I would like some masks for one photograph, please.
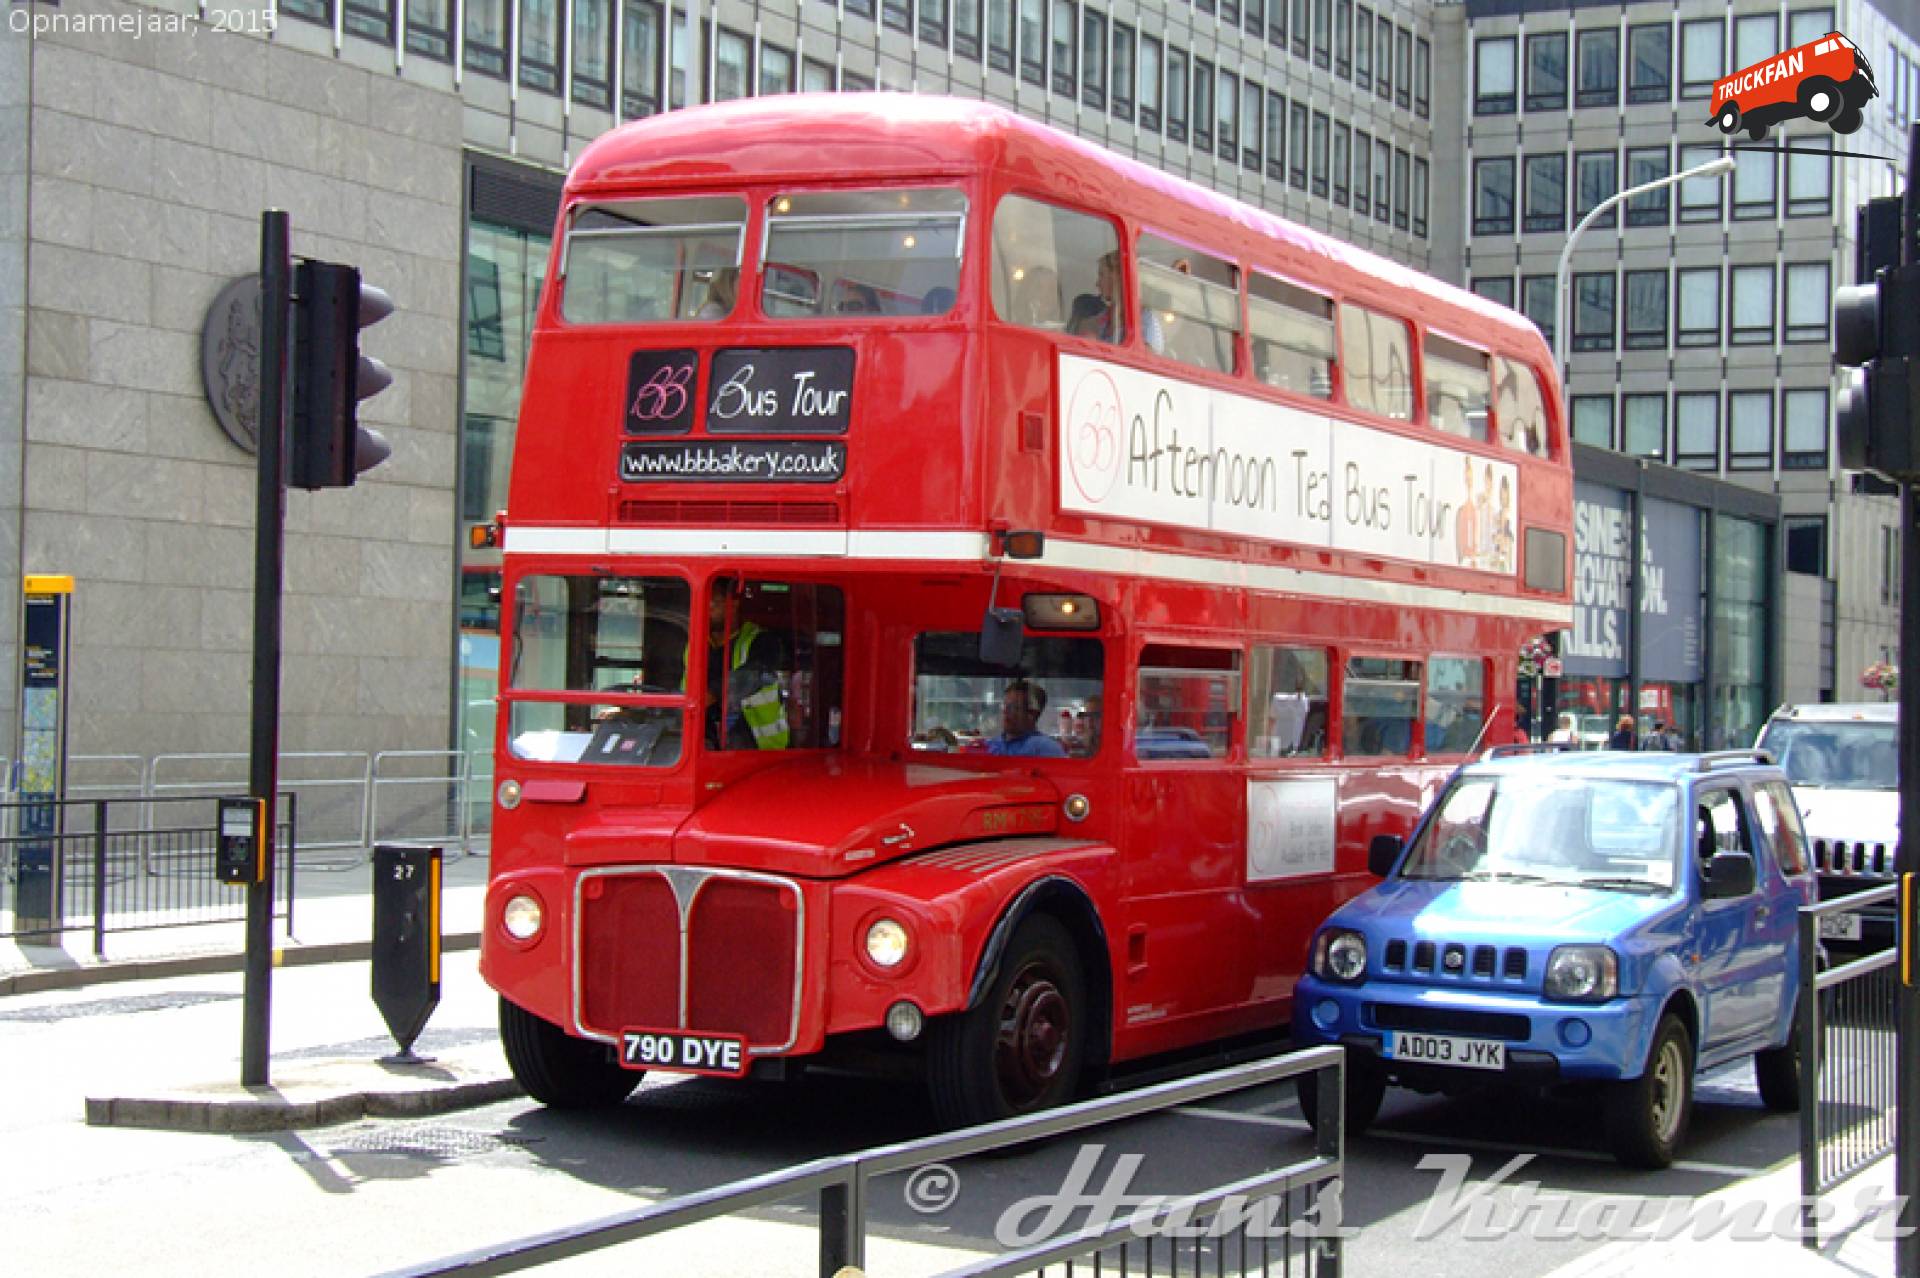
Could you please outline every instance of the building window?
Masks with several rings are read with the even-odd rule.
[[[1721,268],[1716,265],[1708,267],[1678,268],[1676,275],[1676,345],[1682,347],[1715,347],[1720,343]]]
[[[1314,112],[1312,117],[1311,134],[1312,153],[1311,193],[1317,197],[1325,198],[1329,195],[1330,149],[1330,136],[1331,124],[1329,116],[1321,112]]]
[[[1313,24],[1313,62],[1318,68],[1325,69],[1330,68],[1331,36],[1331,0],[1313,0],[1312,10]]]
[[[1363,132],[1356,132],[1353,171],[1352,205],[1357,215],[1363,218],[1370,214],[1371,167],[1372,145],[1370,137]]]
[[[1722,220],[1724,175],[1690,177],[1679,184],[1679,218],[1682,224]],[[1689,146],[1680,148],[1679,171],[1686,171],[1717,157],[1722,152],[1718,146]]]
[[[1349,184],[1351,168],[1351,130],[1349,124],[1339,123],[1334,125],[1332,147],[1332,196],[1335,204],[1344,207],[1349,204]]]
[[[1619,32],[1616,27],[1578,31],[1576,38],[1576,107],[1612,106],[1617,104],[1619,91]]]
[[[1019,48],[1020,76],[1025,83],[1045,88],[1045,34],[1046,0],[1019,0]]]
[[[1563,31],[1527,36],[1526,107],[1528,111],[1565,109],[1567,101],[1567,33]]]
[[[1787,47],[1794,47],[1814,41],[1826,33],[1835,29],[1834,11],[1830,6],[1812,9],[1794,11],[1789,14]]]
[[[1626,349],[1662,349],[1666,346],[1668,274],[1665,268],[1654,270],[1638,270],[1625,272],[1625,290],[1624,345]]]
[[[1187,137],[1188,81],[1186,51],[1169,48],[1167,52],[1166,95],[1167,136],[1177,142],[1185,142]]]
[[[1011,75],[1015,68],[1015,35],[1014,0],[988,0],[987,15],[987,62],[989,67]]]
[[[1088,106],[1098,110],[1106,107],[1107,68],[1106,64],[1107,44],[1106,17],[1089,8],[1083,11],[1082,22],[1082,100]]]
[[[1581,153],[1576,156],[1575,217],[1576,222],[1620,190],[1617,174],[1617,155],[1613,150]],[[1612,228],[1617,224],[1618,210],[1614,208],[1609,210],[1592,224],[1595,229]]]
[[[506,0],[468,0],[463,6],[464,60],[468,68],[490,76],[505,78],[507,71],[507,47],[510,36],[509,15],[511,11]]]
[[[1816,139],[1796,139],[1796,150],[1786,158],[1787,183],[1786,216],[1828,216],[1831,210],[1832,168],[1832,138]],[[1825,150],[1827,154],[1803,154],[1809,143],[1815,148]]]
[[[1880,542],[1882,571],[1881,575],[1880,598],[1883,605],[1898,606],[1901,600],[1900,528],[1882,525]]]
[[[1372,86],[1374,18],[1370,8],[1362,6],[1357,8],[1354,38],[1354,80],[1357,87],[1363,90],[1370,90]]]
[[[1375,91],[1382,100],[1390,100],[1393,92],[1393,27],[1386,15],[1378,15],[1376,19],[1375,50]]]
[[[1241,116],[1243,130],[1242,167],[1256,173],[1260,171],[1262,160],[1261,124],[1263,91],[1260,85],[1250,80],[1244,80],[1241,89]]]
[[[410,0],[406,13],[407,28],[406,45],[407,50],[440,62],[450,62],[452,58],[452,21],[450,0]]]
[[[1335,74],[1342,79],[1349,79],[1351,75],[1352,37],[1352,0],[1334,0],[1333,58]]]
[[[1417,116],[1423,120],[1430,117],[1431,50],[1428,40],[1418,39],[1415,48],[1414,81],[1414,108]]]
[[[1286,181],[1287,139],[1286,116],[1288,106],[1283,96],[1271,90],[1266,91],[1266,172],[1269,179],[1280,183]]]
[[[343,0],[343,25],[346,32],[382,44],[391,44],[393,36],[392,0]],[[530,26],[533,20],[530,15],[528,21]]]
[[[881,0],[881,20],[885,27],[906,34],[912,34],[912,22],[908,0]]]
[[[1735,152],[1736,164],[1733,174],[1733,215],[1735,219],[1770,218],[1774,216],[1776,197],[1776,171],[1775,157],[1771,152],[1743,151]]]
[[[1824,470],[1827,464],[1829,409],[1827,388],[1791,389],[1782,392],[1782,469]]]
[[[1564,154],[1526,157],[1525,177],[1526,181],[1523,229],[1527,232],[1547,232],[1564,231],[1566,200],[1565,181],[1566,159]]]
[[[1131,119],[1133,114],[1136,71],[1134,55],[1136,34],[1131,26],[1116,22],[1113,27],[1111,94],[1112,113],[1123,120]]]
[[[953,13],[953,46],[956,54],[977,63],[981,60],[981,0],[954,0]]]
[[[1385,138],[1377,139],[1374,151],[1373,188],[1373,203],[1375,220],[1382,224],[1390,224],[1389,198],[1390,194],[1391,149]]]
[[[1612,272],[1575,274],[1574,279],[1574,317],[1571,346],[1574,351],[1612,350],[1615,345],[1615,277]]]
[[[1826,521],[1824,516],[1786,516],[1782,521],[1786,572],[1822,577],[1826,574]]]
[[[1480,296],[1503,306],[1511,308],[1514,304],[1514,282],[1511,276],[1477,277],[1471,281],[1471,291]]]
[[[1077,93],[1077,35],[1079,28],[1075,0],[1052,0],[1052,50],[1051,85],[1053,93],[1072,99]]]
[[[1772,462],[1773,438],[1773,394],[1767,390],[1728,391],[1728,469],[1733,470],[1770,469]]]
[[[1774,341],[1774,268],[1771,264],[1730,267],[1729,343],[1735,345],[1768,345]]]
[[[1613,448],[1612,423],[1613,400],[1611,396],[1584,395],[1572,397],[1571,404],[1572,437],[1575,442],[1608,449]]]
[[[1482,38],[1476,42],[1476,64],[1474,108],[1476,114],[1507,114],[1516,111],[1516,38],[1511,36]],[[1382,81],[1388,78],[1383,55],[1381,70]]]
[[[1707,98],[1715,81],[1725,75],[1725,19],[1686,20],[1680,24],[1681,64],[1680,98]]]
[[[1217,111],[1216,132],[1219,157],[1231,163],[1237,162],[1239,145],[1238,124],[1239,88],[1238,76],[1222,67],[1218,72],[1217,86],[1214,98]]]
[[[1162,45],[1158,38],[1142,35],[1140,42],[1138,93],[1138,114],[1140,127],[1149,131],[1158,131],[1161,125],[1162,91]]]
[[[1261,37],[1266,30],[1266,13],[1264,0],[1246,0],[1243,5],[1244,17],[1244,28],[1247,33],[1257,39]],[[1284,4],[1284,0],[1275,0],[1275,5],[1278,9]]]
[[[713,80],[709,99],[716,102],[749,96],[752,72],[751,43],[749,36],[720,27],[715,37]]]
[[[947,0],[919,0],[917,30],[917,37],[920,41],[938,46],[945,46],[947,42]]]
[[[1664,459],[1666,446],[1665,431],[1666,398],[1664,394],[1626,394],[1622,400],[1622,451],[1632,456]]]
[[[1533,275],[1522,278],[1521,312],[1538,328],[1549,345],[1555,344],[1558,319],[1557,277],[1551,275]]]
[[[1626,176],[1622,189],[1628,189],[1667,176],[1670,172],[1670,152],[1667,146],[1628,149],[1626,153]],[[1662,187],[1626,201],[1626,221],[1628,226],[1667,226],[1670,220],[1670,187]]]
[[[1196,149],[1205,152],[1212,148],[1214,68],[1211,62],[1206,59],[1195,57],[1192,62],[1192,76],[1193,98],[1191,116],[1194,145]]]
[[[1669,23],[1630,26],[1628,41],[1628,82],[1627,99],[1629,103],[1665,102],[1671,98],[1671,51],[1672,29]]]
[[[656,113],[662,109],[660,96],[661,8],[654,0],[628,0],[623,10],[622,107],[625,118],[638,118]]]
[[[1785,48],[1779,42],[1779,22],[1777,12],[1735,17],[1733,27],[1733,55],[1730,68],[1737,69],[1747,67],[1773,57]]]
[[[1394,225],[1401,230],[1408,230],[1410,226],[1410,152],[1401,148],[1395,148],[1393,155],[1393,181]]]
[[[1295,101],[1289,104],[1289,173],[1290,183],[1295,189],[1307,190],[1308,158],[1308,130],[1309,110],[1303,102]]]
[[[1428,173],[1428,161],[1416,158],[1413,163],[1413,232],[1416,237],[1425,238],[1428,232],[1429,194]]]
[[[1309,43],[1311,23],[1311,0],[1292,0],[1291,50],[1294,56],[1304,59],[1309,56]]]
[[[1832,295],[1831,264],[1827,262],[1788,263],[1784,269],[1785,308],[1784,315],[1784,337],[1787,342],[1827,342]]]
[[[763,96],[791,93],[794,88],[794,71],[793,54],[784,47],[764,41],[759,50],[758,93]]]
[[[1691,469],[1713,471],[1718,469],[1719,436],[1719,398],[1716,392],[1681,392],[1674,395],[1675,439],[1675,461],[1677,465]]]
[[[1474,234],[1511,234],[1514,228],[1514,160],[1508,157],[1475,160]]]
[[[1395,102],[1403,110],[1411,107],[1412,56],[1412,32],[1395,27],[1394,49],[1395,53]]]
[[[835,88],[836,69],[831,64],[812,58],[804,58],[802,64],[802,86],[804,92],[832,92]]]

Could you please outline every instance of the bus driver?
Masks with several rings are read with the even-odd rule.
[[[1066,750],[1057,740],[1036,730],[1036,725],[1045,708],[1047,699],[1045,689],[1022,678],[1008,685],[1003,698],[1002,720],[1003,734],[988,741],[988,753],[992,755],[1057,758],[1066,756]]]

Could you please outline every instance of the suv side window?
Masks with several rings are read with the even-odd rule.
[[[1757,821],[1783,872],[1789,876],[1807,872],[1806,838],[1798,809],[1786,784],[1779,781],[1770,781],[1755,787],[1754,802]]]
[[[1704,874],[1705,866],[1716,852],[1745,852],[1751,855],[1754,849],[1747,822],[1737,791],[1729,788],[1720,788],[1702,792],[1699,796],[1694,835],[1696,855]]]

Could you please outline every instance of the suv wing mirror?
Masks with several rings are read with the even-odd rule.
[[[1751,894],[1755,890],[1756,876],[1754,859],[1748,852],[1717,852],[1705,866],[1704,897],[1711,900],[1736,898]]]
[[[1373,876],[1384,878],[1390,875],[1406,844],[1403,836],[1382,834],[1374,836],[1369,844],[1368,869]]]

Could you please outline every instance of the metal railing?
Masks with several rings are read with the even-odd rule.
[[[1197,1272],[1181,1262],[1183,1239],[1160,1239],[1169,1269],[1155,1269],[1155,1247],[1145,1238],[1157,1223],[1180,1222],[1183,1234],[1248,1201],[1286,1196],[1278,1239],[1248,1226],[1257,1213],[1242,1213],[1219,1241],[1207,1273],[1265,1275],[1276,1261],[1322,1278],[1338,1278],[1342,1250],[1335,1209],[1343,1162],[1344,1051],[1337,1047],[1320,1047],[967,1130],[823,1159],[569,1227],[393,1272],[390,1278],[517,1273],[699,1223],[803,1197],[817,1198],[818,1273],[828,1278],[845,1266],[864,1267],[871,1182],[880,1177],[1043,1140],[1313,1073],[1322,1099],[1314,1156],[1129,1217],[1044,1240],[1025,1248],[948,1271],[939,1278],[990,1278],[1039,1272],[1047,1265],[1093,1259],[1098,1273],[1176,1274]],[[1295,1221],[1327,1224],[1327,1229],[1286,1228]],[[1238,1243],[1238,1267],[1226,1268],[1233,1241]],[[1114,1270],[1115,1258],[1131,1250],[1126,1270]]]
[[[152,798],[138,795],[122,799],[25,800],[0,804],[0,858],[8,871],[0,882],[0,938],[25,938],[91,930],[95,956],[105,957],[105,934],[245,920],[246,890],[219,882],[215,873],[218,797]],[[285,795],[279,810],[274,916],[293,925],[298,796]],[[20,889],[24,853],[47,865],[51,878],[46,896],[23,908]],[[40,821],[22,821],[29,808]]]
[[[1821,969],[1820,922],[1893,904],[1899,885],[1890,884],[1800,909],[1798,922],[1801,964],[1798,1005],[1802,1240],[1807,1247],[1818,1249],[1818,1198],[1895,1151],[1897,950],[1887,949]]]

